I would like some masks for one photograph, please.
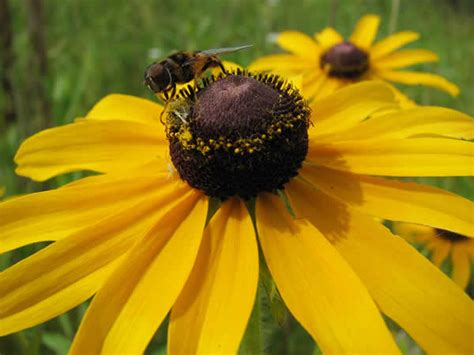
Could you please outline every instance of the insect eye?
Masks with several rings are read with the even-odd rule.
[[[160,90],[160,89],[159,85],[155,82],[152,76],[148,76],[148,74],[145,78],[145,83],[148,88],[154,92],[156,92]]]

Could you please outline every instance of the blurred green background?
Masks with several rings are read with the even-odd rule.
[[[292,29],[312,34],[330,23],[347,37],[360,16],[372,12],[383,16],[378,38],[384,37],[394,30],[412,30],[422,33],[422,38],[410,46],[433,50],[441,56],[438,63],[417,66],[423,70],[439,73],[460,86],[462,94],[456,99],[434,89],[414,87],[400,87],[411,97],[421,104],[452,107],[470,114],[474,113],[473,89],[474,85],[474,0],[269,0],[263,1],[241,0],[220,1],[206,0],[103,0],[0,0],[0,50],[2,90],[0,96],[0,187],[6,187],[6,197],[58,186],[80,175],[72,174],[40,184],[18,177],[14,173],[13,157],[22,140],[41,129],[71,122],[75,118],[85,115],[95,102],[108,93],[125,93],[155,99],[143,84],[143,71],[148,64],[177,50],[191,50],[253,44],[251,49],[231,54],[224,58],[246,65],[258,56],[279,51],[278,47],[272,42],[273,34],[283,30]],[[84,311],[83,305],[65,315],[35,328],[0,339],[0,354],[65,354]],[[318,353],[309,335],[272,302],[263,296],[265,315],[254,315],[254,319],[263,319],[265,331],[261,334],[268,354],[299,354]],[[474,195],[474,184],[468,178],[423,179],[422,181],[449,189],[472,199]],[[403,331],[390,324],[403,351],[408,354],[417,354],[422,352]],[[1,270],[41,247],[29,246],[0,257]],[[149,347],[149,354],[161,354],[165,352],[166,327],[162,327]],[[247,354],[251,340],[246,339],[240,352]],[[273,318],[271,311],[280,315]]]

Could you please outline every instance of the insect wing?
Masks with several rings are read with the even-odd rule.
[[[220,48],[211,49],[200,51],[199,53],[206,55],[217,55],[234,52],[237,51],[248,48],[254,46],[252,45],[245,45],[243,46],[234,47]]]

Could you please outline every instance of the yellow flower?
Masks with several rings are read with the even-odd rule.
[[[278,46],[291,53],[270,55],[259,58],[249,66],[249,70],[271,70],[286,75],[295,73],[304,75],[303,90],[305,97],[312,98],[322,98],[342,87],[363,80],[379,80],[414,85],[424,85],[434,87],[445,91],[456,97],[460,91],[457,86],[438,75],[413,71],[403,71],[399,69],[415,64],[438,61],[438,56],[432,51],[421,49],[413,49],[397,50],[401,47],[419,38],[419,34],[411,31],[398,32],[374,44],[375,39],[379,25],[380,17],[375,15],[366,15],[359,20],[351,36],[347,41],[333,28],[327,28],[311,37],[303,33],[295,31],[281,32],[277,39]],[[413,102],[393,87],[395,93],[401,104],[407,107],[413,106]]]
[[[451,259],[452,263],[452,270],[451,277],[456,283],[464,289],[468,286],[471,274],[471,268],[474,257],[474,240],[470,238],[457,233],[452,232],[427,226],[399,222],[394,224],[394,230],[396,234],[403,237],[412,243],[423,245],[431,254],[431,260],[438,268],[447,259]]]
[[[19,174],[41,181],[76,169],[101,172],[54,190],[27,195],[0,204],[0,245],[3,252],[31,243],[48,240],[55,242],[0,274],[0,334],[5,335],[44,322],[94,296],[73,343],[71,354],[116,353],[142,353],[169,311],[168,350],[170,354],[237,353],[254,302],[259,274],[258,245],[287,308],[326,353],[400,353],[382,317],[382,312],[400,325],[428,352],[472,353],[472,301],[456,285],[400,237],[394,236],[372,217],[424,224],[472,236],[471,201],[432,187],[386,179],[377,176],[423,176],[472,175],[472,144],[459,138],[473,138],[473,120],[460,113],[444,108],[417,108],[366,118],[395,104],[391,90],[383,83],[358,83],[312,105],[312,125],[308,125],[308,107],[294,88],[277,77],[240,72],[204,82],[199,88],[183,91],[169,106],[165,133],[159,119],[162,107],[150,101],[123,95],[110,95],[101,100],[85,118],[64,126],[40,132],[23,143],[16,156]],[[209,197],[223,201],[206,226]],[[292,217],[282,198],[270,191],[283,190],[296,218]]]

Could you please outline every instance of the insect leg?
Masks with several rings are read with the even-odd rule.
[[[160,115],[160,122],[164,125],[166,126],[166,124],[163,118],[163,116],[165,112],[167,109],[168,103],[169,105],[169,100],[167,100],[164,105],[162,111]]]
[[[165,123],[163,119],[163,115],[167,108],[170,101],[176,94],[176,84],[173,82],[172,81],[171,87],[162,92],[165,98],[165,104],[162,111],[160,115],[160,121],[162,124],[166,124]],[[167,94],[170,92],[168,91],[171,91],[171,95]]]
[[[173,81],[172,86],[172,91],[171,98],[175,97],[176,93],[176,85]]]
[[[222,62],[219,61],[218,64],[220,68],[224,74],[228,74]]]

